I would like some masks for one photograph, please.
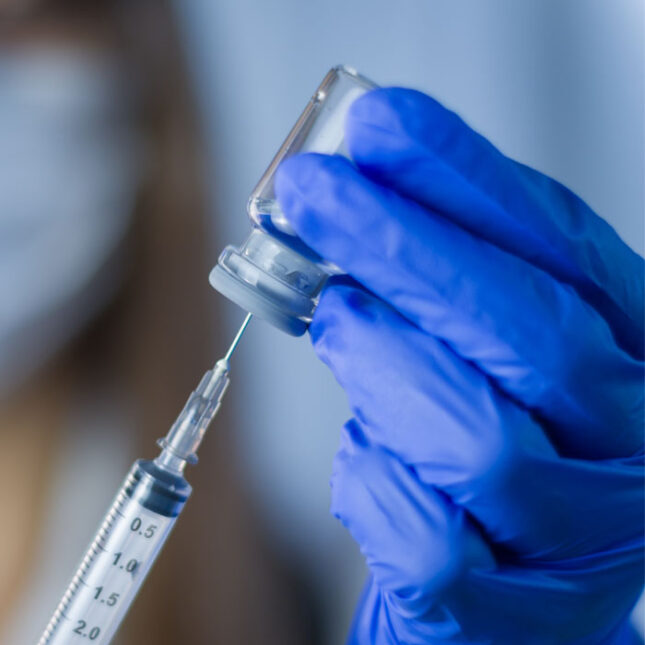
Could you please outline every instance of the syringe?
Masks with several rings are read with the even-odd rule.
[[[193,489],[182,475],[186,462],[197,463],[196,453],[207,427],[217,412],[229,382],[229,361],[251,318],[248,314],[226,354],[205,374],[166,436],[157,443],[163,449],[155,460],[137,460],[132,467],[37,645],[68,645],[89,641],[97,645],[110,643]]]

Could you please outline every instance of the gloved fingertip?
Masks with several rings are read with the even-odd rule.
[[[325,218],[321,215],[334,210],[328,207],[338,193],[337,184],[351,164],[346,158],[315,153],[302,153],[285,159],[278,167],[275,178],[275,193],[281,208],[287,218],[301,236],[320,234],[319,227],[325,225]]]
[[[284,213],[295,221],[302,218],[306,201],[302,191],[315,175],[318,161],[310,159],[308,154],[294,156],[283,160],[276,171],[274,187],[277,199]]]
[[[350,278],[344,278],[340,276],[328,283],[322,293],[309,330],[310,336],[316,352],[321,359],[329,366],[331,357],[345,351],[347,342],[351,342],[351,338],[361,321],[372,322],[378,317],[377,307],[375,301],[385,308],[385,305]]]
[[[331,491],[330,500],[330,506],[329,511],[332,516],[346,526],[343,519],[342,506],[343,501],[342,487],[343,465],[347,458],[343,452],[339,451],[336,455],[333,462],[332,473],[329,482]]]
[[[310,328],[312,339],[316,340],[322,328],[331,322],[328,318],[330,314],[339,313],[346,315],[351,314],[366,318],[370,321],[374,319],[375,313],[375,304],[378,303],[384,307],[388,306],[349,277],[338,276],[339,279],[330,279],[321,294]],[[332,320],[338,320],[338,316]]]
[[[341,428],[339,446],[332,464],[332,478],[342,471],[344,464],[350,461],[359,451],[368,447],[369,443],[365,434],[356,419],[351,419]]]
[[[353,418],[344,425],[341,434],[341,447],[351,453],[356,454],[359,450],[368,448],[370,444],[364,431],[361,427],[357,419]]]
[[[329,366],[331,358],[329,350],[337,349],[343,351],[342,337],[335,331],[342,326],[343,310],[343,301],[338,288],[327,285],[321,294],[318,305],[308,329],[314,349],[319,359]]]
[[[431,141],[432,131],[443,127],[444,122],[452,113],[431,97],[419,91],[400,87],[378,88],[356,99],[348,111],[345,127],[346,138],[351,155],[360,164],[373,158],[374,153],[380,150],[387,150],[390,155],[400,152],[407,155],[410,151],[410,147],[416,140]]]
[[[408,118],[420,114],[426,119],[432,116],[432,112],[438,109],[445,110],[435,99],[419,91],[413,89],[400,87],[378,88],[364,94],[353,102],[348,111],[346,123],[346,132],[357,124],[369,124],[386,130],[399,131],[406,123]]]
[[[355,469],[354,464],[358,461],[363,461],[362,455],[366,452],[370,451],[372,447],[357,418],[352,418],[341,427],[339,447],[332,464],[332,475],[330,479],[330,484],[332,491],[330,513],[345,525],[347,524],[343,518],[347,500],[343,495],[342,491],[347,490],[346,481],[348,477],[352,477]]]
[[[318,170],[322,155],[314,153],[302,153],[284,159],[280,164],[276,172],[275,179],[275,184],[276,194],[283,195],[292,190],[296,190],[311,179],[315,175]]]

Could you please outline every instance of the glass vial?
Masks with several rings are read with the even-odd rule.
[[[213,287],[241,307],[291,335],[298,336],[305,332],[314,312],[320,291],[329,275],[339,272],[337,268],[323,260],[296,235],[283,214],[275,198],[274,181],[276,170],[285,158],[301,152],[313,152],[349,156],[344,142],[344,122],[349,107],[356,98],[377,86],[351,68],[338,66],[328,72],[250,196],[247,209],[254,226],[247,240],[240,247],[226,246],[209,278]]]

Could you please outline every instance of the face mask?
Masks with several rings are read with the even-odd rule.
[[[0,63],[0,397],[28,377],[76,333],[105,304],[118,285],[118,266],[114,266],[115,255],[128,229],[140,173],[141,147],[126,122],[127,94],[114,62],[101,56],[80,51],[50,49],[2,51]]]

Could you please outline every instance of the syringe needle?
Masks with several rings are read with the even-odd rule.
[[[234,338],[225,356],[216,362],[212,369],[206,372],[196,389],[189,398],[184,408],[172,426],[165,438],[161,439],[159,444],[163,449],[170,448],[172,458],[178,457],[191,463],[196,463],[196,452],[208,427],[218,410],[229,383],[229,360],[250,321],[252,316],[249,312]],[[158,460],[164,461],[165,452],[162,452]]]
[[[211,370],[206,372],[196,389],[189,398],[184,408],[172,426],[165,438],[161,439],[159,444],[163,449],[170,448],[172,456],[195,463],[197,450],[208,427],[218,410],[229,383],[229,360],[249,323],[252,316],[249,312],[234,338],[225,356],[217,361]],[[159,457],[163,462],[164,451]]]
[[[233,340],[228,350],[222,360],[225,362],[229,361],[239,342],[250,321],[252,317],[252,313],[248,313],[246,317]]]

